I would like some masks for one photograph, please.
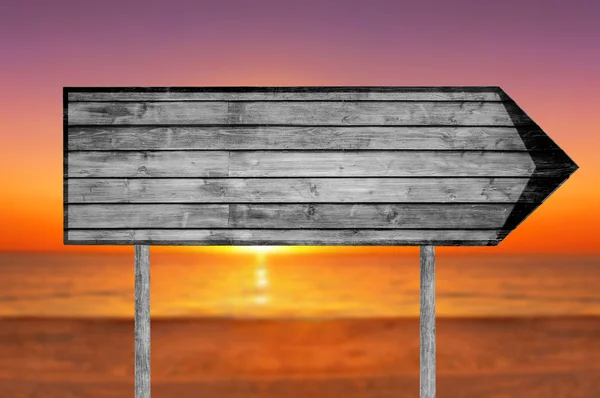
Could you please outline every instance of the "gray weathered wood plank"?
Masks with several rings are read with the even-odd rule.
[[[355,205],[335,204],[310,204],[306,205],[272,204],[231,204],[229,218],[229,227],[236,228],[382,228],[454,228],[458,229],[475,228],[498,228],[504,225],[508,215],[513,208],[513,204],[458,204],[454,205],[422,204],[359,204]]]
[[[325,100],[388,100],[417,101],[455,101],[459,100],[476,101],[500,101],[506,98],[498,87],[360,87],[248,87],[236,88],[232,87],[204,88],[168,88],[153,91],[142,87],[142,88],[103,91],[101,87],[94,91],[78,91],[74,89],[68,92],[68,101],[204,101],[257,100],[300,100],[304,101]]]
[[[86,179],[68,179],[68,202],[73,203],[228,203],[261,202],[282,203],[290,202],[309,203],[332,202],[372,203],[383,202],[423,202],[427,203],[482,202],[501,202],[512,203],[519,200],[529,179],[525,178],[250,178],[174,179]],[[535,195],[536,191],[531,191],[521,200],[529,202],[540,202],[543,198]]]
[[[150,398],[151,384],[151,330],[150,307],[150,265],[149,246],[136,244],[134,250],[134,269],[135,313],[134,317],[135,355],[135,398]]]
[[[299,245],[362,246],[379,245],[383,246],[418,245],[425,243],[434,244],[439,246],[470,245],[476,246],[497,245],[497,230],[402,230],[398,229],[390,230],[350,229],[322,230],[226,229],[188,229],[184,230],[154,229],[142,229],[84,230],[72,229],[65,231],[67,242],[71,244],[135,244],[136,242],[151,245]]]
[[[169,151],[147,152],[71,152],[68,157],[68,177],[279,177],[446,177],[529,177],[536,168],[528,152],[502,152],[484,151],[480,152],[422,151],[334,151],[330,152],[258,151]]]
[[[436,398],[436,333],[435,320],[436,316],[435,299],[435,255],[433,246],[429,245],[420,247],[420,357],[420,398]]]
[[[528,177],[535,173],[535,177],[567,177],[577,168],[573,163],[556,156],[557,152],[549,151],[529,153],[524,152],[472,151],[358,151],[324,152],[235,151],[230,153],[229,168],[229,177],[342,177],[351,176],[418,177]]]
[[[442,176],[502,176],[529,177],[534,169],[534,164],[529,155],[523,152],[508,153],[486,152],[411,151],[401,152],[313,152],[277,152],[242,151],[231,153],[229,171],[230,177],[314,177],[381,176],[385,177]]]
[[[175,205],[144,205],[122,204],[108,205],[69,205],[67,212],[68,228],[224,228],[228,228],[229,205],[206,204],[200,205],[179,204]]]
[[[244,126],[194,127],[131,127],[115,126],[85,127],[73,126],[68,128],[68,150],[174,150],[178,149],[227,150],[264,150],[317,149],[356,150],[360,149],[375,150],[379,149],[464,150],[527,150],[519,131],[514,127],[447,127],[443,126],[427,127],[378,126],[346,127]]]
[[[510,114],[502,102],[387,102],[367,101],[363,102],[347,101],[284,102],[280,101],[262,102],[182,102],[73,102],[68,105],[68,125],[113,125],[165,124],[184,125],[188,124],[217,125],[230,124],[234,125],[257,124],[330,125],[398,125],[503,126],[526,125],[531,124],[529,118],[518,115]]]
[[[190,152],[184,151],[174,152],[73,152],[68,155],[68,177],[226,177],[228,173],[229,152],[217,151]]]
[[[485,229],[502,228],[514,205],[508,204],[359,204],[355,205],[339,204],[235,204],[224,205],[204,204],[93,204],[72,205],[68,207],[68,228],[271,228],[293,229],[330,228],[394,228]]]

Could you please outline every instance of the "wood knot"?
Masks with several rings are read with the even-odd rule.
[[[313,219],[316,213],[316,208],[313,204],[309,204],[306,212],[307,219]]]

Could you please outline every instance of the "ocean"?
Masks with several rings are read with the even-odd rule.
[[[380,254],[332,252],[233,253],[205,251],[189,253],[151,253],[151,313],[153,317],[168,317],[301,318],[375,318],[417,317],[419,313],[419,254]],[[600,315],[600,256],[488,254],[484,255],[441,253],[436,256],[436,304],[438,317],[471,317]],[[133,316],[134,304],[133,291],[133,249],[131,253],[0,253],[0,317],[40,316],[45,317],[106,317],[129,318]]]

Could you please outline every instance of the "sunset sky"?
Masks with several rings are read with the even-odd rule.
[[[529,2],[422,1],[403,4],[399,1],[159,1],[127,2],[122,0],[95,2],[67,1],[10,1],[0,4],[0,81],[3,87],[0,96],[0,187],[0,251],[115,251],[115,247],[63,247],[62,216],[62,87],[67,86],[173,86],[426,85],[497,85],[504,89],[561,147],[579,165],[579,170],[497,248],[451,249],[461,251],[599,253],[600,195],[600,133],[598,90],[600,86],[600,40],[600,3],[587,1],[546,1],[535,7]]]
[[[134,388],[135,274],[133,247],[63,245],[63,87],[168,86],[500,86],[573,160],[580,168],[497,247],[436,247],[435,269],[436,363],[440,396],[599,397],[600,331],[600,154],[600,2],[588,0],[504,1],[466,0],[117,0],[0,0],[0,397],[130,396]],[[420,275],[419,247],[151,247],[152,396],[221,396],[301,397],[324,391],[325,395],[384,397],[397,391],[411,397],[418,394],[419,357]]]

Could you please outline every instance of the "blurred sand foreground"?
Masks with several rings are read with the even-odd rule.
[[[366,397],[379,398],[418,397],[419,341],[418,319],[308,320],[235,320],[234,319],[161,319],[152,321],[152,398],[221,397]],[[600,317],[556,318],[437,319],[438,351],[438,397],[478,398],[483,397],[572,398],[600,396]],[[31,319],[0,319],[0,398],[133,397],[133,321],[105,319]]]

